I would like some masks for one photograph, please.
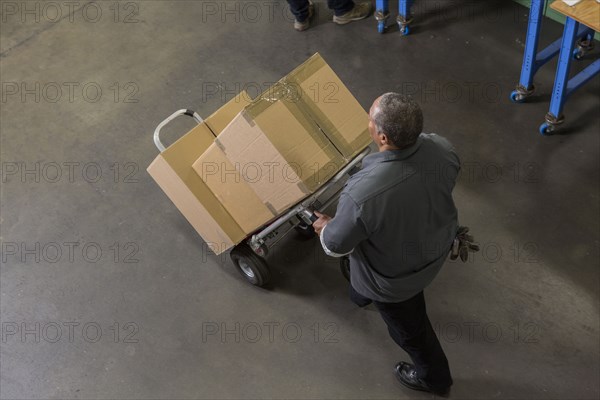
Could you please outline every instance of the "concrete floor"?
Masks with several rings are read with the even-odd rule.
[[[284,2],[251,2],[236,15],[225,13],[237,3],[186,1],[81,2],[71,17],[64,3],[3,2],[0,53],[2,90],[1,117],[2,148],[1,387],[1,399],[257,399],[355,399],[432,398],[400,387],[392,375],[393,364],[407,356],[394,345],[376,311],[356,309],[346,298],[347,287],[335,261],[324,257],[317,242],[287,237],[268,259],[275,277],[271,290],[256,289],[244,282],[227,257],[209,256],[200,238],[144,170],[157,154],[151,138],[154,127],[173,110],[190,106],[206,116],[242,87],[255,88],[277,80],[318,50],[366,108],[378,94],[391,90],[413,92],[425,110],[427,131],[445,135],[455,144],[466,167],[455,192],[462,223],[471,227],[484,248],[470,264],[448,263],[426,294],[430,315],[451,363],[455,384],[452,399],[595,399],[599,397],[599,79],[573,96],[566,108],[567,121],[560,136],[542,137],[536,131],[547,111],[555,65],[544,67],[537,78],[538,95],[528,104],[514,105],[507,99],[519,76],[528,10],[509,1],[436,1],[418,2],[413,35],[402,39],[395,28],[380,36],[372,19],[344,27],[334,26],[323,2],[319,2],[318,25],[304,33],[293,32]],[[561,25],[545,20],[542,42],[547,43],[560,35]],[[164,134],[171,141],[193,125],[187,121],[174,123]],[[27,13],[21,22],[21,9],[37,10],[41,19]]]

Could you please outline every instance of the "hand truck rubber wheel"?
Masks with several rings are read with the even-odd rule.
[[[253,285],[263,287],[270,281],[271,275],[266,261],[255,253],[246,243],[242,243],[234,248],[231,252],[230,255],[232,261],[244,278]]]

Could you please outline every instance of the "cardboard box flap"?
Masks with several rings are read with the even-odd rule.
[[[241,176],[239,163],[230,161],[218,144],[214,142],[193,165],[193,168],[203,182],[208,186],[215,196],[233,218],[245,232],[251,233],[277,215],[276,211],[269,209]]]
[[[310,191],[284,157],[273,145],[258,125],[248,121],[245,115],[240,115],[231,122],[224,134],[220,135],[215,141],[230,161],[235,164],[242,180],[249,184],[259,198],[270,208],[279,213],[296,203],[298,199],[306,196]],[[201,165],[197,163],[193,166],[199,174]]]

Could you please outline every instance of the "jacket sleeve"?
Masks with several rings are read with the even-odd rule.
[[[357,205],[349,195],[342,193],[338,205],[337,211],[335,216],[324,228],[321,233],[321,244],[326,254],[333,257],[342,257],[351,253],[357,245],[368,237],[368,233],[361,215],[362,207]]]

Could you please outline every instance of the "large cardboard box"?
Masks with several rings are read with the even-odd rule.
[[[215,253],[219,254],[243,240],[248,235],[232,217],[205,183],[192,168],[192,164],[213,144],[216,134],[208,126],[220,126],[219,121],[232,117],[248,103],[248,95],[243,92],[223,107],[170,146],[155,159],[147,169],[149,173],[169,198]]]
[[[206,242],[211,244],[217,254],[227,250],[322,186],[346,164],[370,143],[367,114],[341,81],[320,55],[316,54],[250,103],[246,94],[239,96],[169,148],[150,166],[149,171]],[[172,182],[176,177],[176,189]]]

